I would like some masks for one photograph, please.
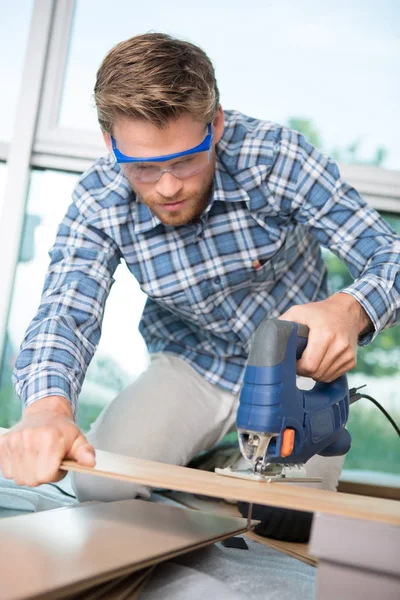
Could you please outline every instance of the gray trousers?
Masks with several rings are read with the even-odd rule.
[[[208,382],[180,357],[166,353],[152,354],[147,370],[104,409],[87,434],[87,439],[95,448],[129,456],[178,465],[186,465],[198,453],[211,447],[223,438],[226,433],[234,428],[239,397]],[[137,497],[149,498],[151,492],[144,486],[103,478],[73,473],[73,485],[79,501],[97,500],[106,501]],[[323,482],[313,486],[335,490],[339,479],[344,457],[326,458],[315,456],[306,465],[308,476],[323,476]]]

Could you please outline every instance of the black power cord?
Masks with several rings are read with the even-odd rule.
[[[350,405],[359,400],[363,398],[370,400],[386,417],[393,427],[397,433],[400,438],[400,429],[394,420],[390,415],[383,407],[379,402],[372,397],[368,395],[363,393],[359,393],[359,390],[363,388],[366,384],[357,388],[351,388],[349,391],[349,401]]]

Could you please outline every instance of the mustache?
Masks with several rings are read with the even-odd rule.
[[[193,201],[197,201],[209,195],[209,192],[200,191],[190,194],[183,195],[179,195],[172,197],[165,197],[161,195],[157,194],[157,196],[153,195],[148,195],[144,196],[137,194],[138,199],[144,203],[150,205],[161,205],[174,204],[189,200]]]

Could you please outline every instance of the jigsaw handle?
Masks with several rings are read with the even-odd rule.
[[[268,458],[269,462],[303,463],[316,454],[331,456],[344,454],[349,450],[351,443],[350,435],[345,428],[348,417],[349,402],[347,380],[345,374],[331,383],[317,382],[312,390],[299,390],[296,384],[296,362],[301,356],[307,344],[309,330],[306,326],[291,322],[274,319],[266,319],[261,324],[254,335],[244,377],[237,416],[237,426],[239,430],[270,434],[275,437],[268,450]],[[288,456],[282,456],[284,433],[287,429],[294,430],[294,447]]]

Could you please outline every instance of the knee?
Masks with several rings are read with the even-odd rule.
[[[307,476],[312,477],[321,477],[323,481],[319,484],[308,484],[309,486],[332,491],[336,491],[344,462],[346,456],[327,457],[323,457],[315,454],[305,465]]]
[[[89,475],[78,473],[72,473],[72,483],[78,502],[95,501],[107,502],[119,500],[138,498],[149,499],[151,494],[149,488],[131,483],[108,478]]]

